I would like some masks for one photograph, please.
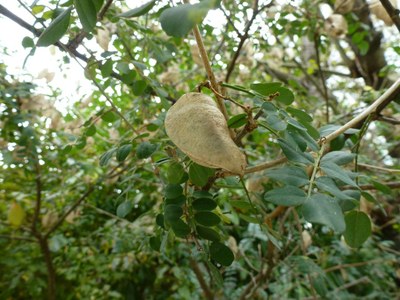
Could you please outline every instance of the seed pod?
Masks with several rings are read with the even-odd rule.
[[[214,101],[209,96],[199,93],[187,93],[180,98],[169,110],[166,115],[165,124],[166,131],[168,135],[178,148],[186,154],[195,162],[203,166],[214,168],[221,168],[235,174],[243,175],[246,164],[245,156],[233,141],[230,136],[229,130],[225,119]]]
[[[329,36],[334,37],[334,38],[343,36],[347,33],[348,27],[346,19],[341,15],[339,14],[333,14],[325,20],[324,28],[326,32]]]
[[[355,0],[336,0],[334,6],[335,12],[342,14],[350,13],[349,12],[353,9],[355,2]]]

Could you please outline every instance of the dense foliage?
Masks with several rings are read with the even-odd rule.
[[[0,16],[29,30],[21,42],[29,59],[34,60],[37,47],[51,47],[60,57],[60,72],[70,64],[80,64],[94,91],[60,112],[55,105],[63,94],[59,89],[43,96],[36,84],[9,74],[6,64],[0,64],[0,256],[0,299],[227,299],[356,299],[397,299],[400,282],[400,223],[399,210],[400,88],[397,69],[400,52],[398,14],[389,19],[380,3],[368,4],[365,0],[347,1],[220,1],[204,0],[198,3],[155,0],[140,5],[110,0],[39,1],[18,1],[35,17],[35,24],[29,24],[0,4]],[[199,91],[212,97],[227,120],[231,137],[246,156],[247,168],[242,172],[230,171],[225,162],[217,163],[225,169],[209,168],[175,145],[166,133],[164,123],[168,109],[185,93]],[[181,125],[197,144],[200,130],[191,120],[207,119],[207,109],[200,108]],[[215,146],[202,155],[202,160],[218,157]],[[393,7],[389,1],[381,1],[390,12]],[[51,86],[52,74],[42,74]],[[2,45],[2,53],[7,56],[7,45]]]

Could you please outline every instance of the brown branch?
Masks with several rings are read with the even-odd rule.
[[[212,70],[211,66],[206,49],[205,48],[198,26],[194,26],[193,33],[195,37],[203,63],[203,64],[205,68],[212,87],[215,90],[219,92],[220,90],[214,74]],[[218,105],[220,110],[224,116],[226,120],[228,120],[228,116],[226,108],[223,100],[220,96],[216,95]]]
[[[209,287],[204,278],[201,270],[199,266],[195,260],[191,258],[190,260],[190,264],[194,273],[195,273],[196,277],[197,278],[202,289],[205,297],[206,299],[213,300],[214,298],[213,294]]]
[[[56,230],[63,222],[68,216],[70,214],[79,206],[82,202],[83,201],[95,190],[96,184],[92,184],[86,192],[63,214],[57,221],[47,232],[44,237],[47,238],[48,238],[50,234]]]
[[[261,171],[267,169],[271,168],[284,163],[287,162],[287,158],[286,157],[282,157],[275,160],[257,165],[252,167],[249,167],[245,169],[245,174],[247,174]]]
[[[390,124],[396,125],[400,125],[400,120],[399,120],[389,117],[381,115],[380,114],[377,118],[378,121],[382,121]]]
[[[50,300],[55,300],[56,298],[56,274],[52,260],[52,258],[48,243],[47,237],[44,237],[40,235],[38,237],[37,236],[41,251],[44,257],[48,274],[48,284],[47,288],[48,298]]]
[[[347,130],[351,128],[360,128],[370,114],[375,114],[374,118],[392,101],[397,98],[400,93],[400,79],[398,79],[388,90],[383,93],[380,97],[361,113],[350,121],[342,126],[338,129],[328,135],[324,138],[324,142],[326,143],[331,141]]]
[[[41,35],[42,31],[37,29],[33,26],[26,22],[22,19],[17,16],[7,9],[2,5],[0,5],[0,13],[16,23],[22,27],[26,29],[35,35],[35,37],[39,37]],[[83,61],[87,62],[88,58],[84,55],[75,50],[71,50],[72,54]],[[67,45],[63,44],[57,41],[54,45],[58,47],[60,50],[65,51],[65,48],[68,48]]]
[[[255,0],[253,4],[253,13],[251,18],[247,23],[242,34],[239,35],[240,39],[237,49],[234,54],[228,66],[227,71],[225,78],[225,82],[229,82],[230,76],[231,76],[236,64],[236,62],[240,54],[242,48],[244,44],[249,37],[249,31],[258,14],[264,9],[272,5],[272,1],[267,5],[266,5],[261,8],[258,7],[258,0]]]
[[[35,169],[36,177],[35,175],[36,192],[36,196],[35,207],[32,224],[31,225],[31,229],[33,233],[37,233],[36,227],[39,217],[41,205],[42,197],[42,188],[41,175],[39,162],[35,162]]]
[[[27,237],[17,236],[4,235],[0,234],[0,239],[2,238],[4,239],[17,240],[24,241],[35,242],[38,240],[31,238]]]
[[[102,8],[98,14],[98,20],[101,21],[104,17],[106,13],[110,7],[113,1],[114,0],[107,0],[107,1]]]
[[[325,101],[326,111],[326,123],[329,123],[330,119],[329,112],[329,101],[328,90],[326,84],[324,73],[323,73],[321,64],[319,46],[319,37],[317,31],[314,36],[314,44],[316,57],[316,61],[318,68],[319,77],[321,80],[321,82],[323,90],[323,96]]]
[[[357,189],[357,187],[347,185],[340,188],[343,190],[359,189],[364,190],[374,190],[378,189],[372,184],[366,184],[364,185],[359,185]],[[400,188],[400,182],[384,182],[386,183],[382,183],[386,186],[393,189],[394,188]]]
[[[380,0],[380,1],[382,5],[385,9],[395,25],[400,32],[400,17],[399,15],[400,11],[394,7],[393,6],[390,0]]]
[[[327,273],[334,271],[343,269],[348,268],[357,267],[366,265],[371,264],[381,263],[385,261],[386,260],[380,259],[374,259],[376,260],[371,260],[360,262],[344,264],[338,265],[331,267],[325,269],[324,272]]]

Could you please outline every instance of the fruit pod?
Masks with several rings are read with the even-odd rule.
[[[246,158],[237,145],[231,139],[226,120],[214,101],[209,96],[199,93],[188,93],[184,95],[168,110],[165,121],[165,126],[167,134],[175,145],[187,155],[195,162],[200,165],[213,168],[221,168],[234,174],[243,175],[246,164]]]

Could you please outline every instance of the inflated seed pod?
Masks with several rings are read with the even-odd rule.
[[[330,16],[325,20],[325,22],[324,27],[327,34],[330,36],[335,38],[344,36],[347,33],[348,27],[346,19],[340,14],[334,14]]]
[[[355,2],[355,0],[336,0],[334,6],[335,12],[342,14],[350,13],[349,12],[353,9]]]
[[[213,168],[221,168],[234,174],[243,175],[246,164],[246,160],[245,156],[231,138],[226,121],[213,99],[206,95],[199,93],[188,93],[184,95],[168,110],[165,121],[165,126],[167,134],[175,145],[186,154],[195,162],[200,165]]]

